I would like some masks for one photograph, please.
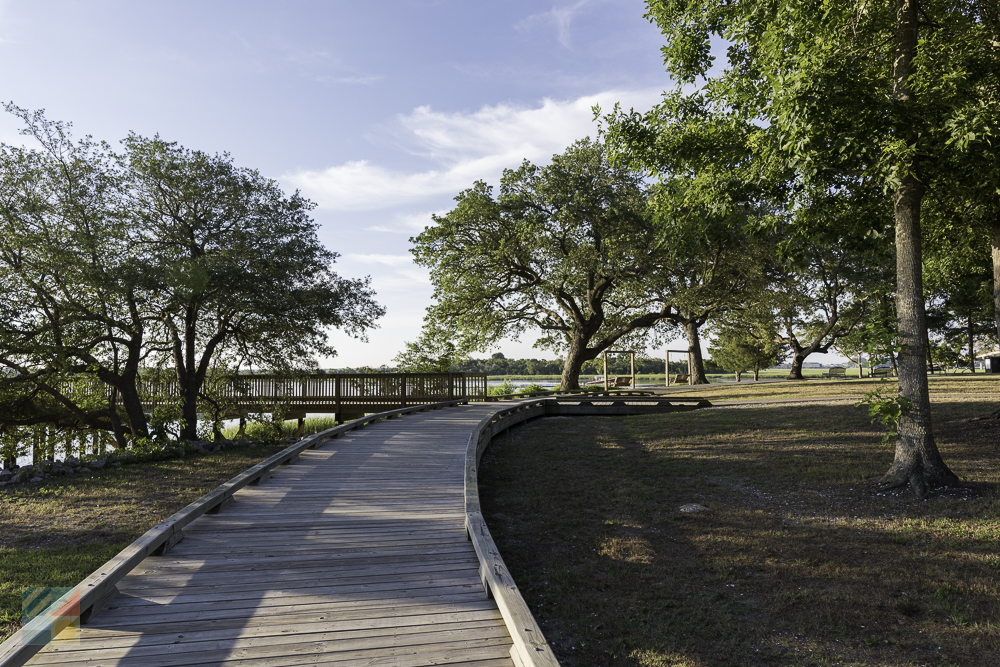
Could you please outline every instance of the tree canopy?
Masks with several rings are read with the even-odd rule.
[[[208,371],[251,367],[282,370],[310,367],[316,355],[333,355],[325,334],[330,326],[361,336],[383,314],[366,279],[343,279],[330,269],[337,256],[319,243],[309,201],[296,194],[286,196],[274,182],[249,169],[236,167],[230,157],[191,151],[160,139],[129,135],[120,154],[89,138],[73,141],[68,125],[46,120],[43,115],[7,106],[26,123],[24,133],[37,141],[38,149],[0,145],[0,348],[0,391],[14,392],[24,409],[3,417],[21,424],[61,421],[112,430],[121,445],[127,437],[147,437],[149,430],[139,393],[140,376],[168,367],[181,387],[182,437],[196,438],[197,405]],[[88,375],[111,388],[100,400],[74,392],[80,378]]]
[[[658,297],[657,271],[669,261],[669,251],[647,209],[647,198],[640,174],[607,163],[601,146],[583,139],[553,158],[551,165],[542,168],[525,161],[518,170],[505,170],[497,196],[488,184],[479,181],[456,197],[457,206],[413,239],[416,262],[430,269],[436,303],[429,309],[428,322],[441,331],[451,331],[463,350],[484,349],[505,337],[521,335],[530,330],[541,331],[536,346],[567,353],[561,381],[564,388],[577,388],[581,365],[617,343],[636,340],[667,321],[672,309]]]
[[[886,487],[908,484],[921,496],[929,484],[955,484],[957,479],[940,458],[932,433],[925,367],[927,343],[922,282],[921,213],[925,193],[939,185],[947,171],[972,146],[994,146],[998,128],[998,75],[1000,63],[996,6],[991,0],[943,2],[907,0],[881,4],[827,0],[777,4],[763,0],[734,3],[723,0],[649,0],[647,17],[659,26],[665,38],[664,63],[679,85],[649,114],[615,112],[608,120],[610,145],[639,162],[656,166],[665,161],[657,155],[664,145],[683,147],[676,161],[692,169],[728,154],[728,138],[741,131],[752,140],[744,143],[761,178],[783,177],[831,188],[874,185],[891,194],[897,264],[896,291],[900,352],[900,392],[908,406],[900,420],[896,459],[883,480]],[[726,40],[727,64],[715,69],[711,53],[713,36]],[[994,178],[987,174],[974,174],[980,181]],[[680,86],[700,82],[693,91]]]

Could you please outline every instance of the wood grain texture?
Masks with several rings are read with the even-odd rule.
[[[213,496],[211,506],[232,501],[217,514],[202,513],[177,531],[168,551],[156,557],[148,553],[116,584],[120,592],[82,631],[79,643],[51,643],[27,663],[31,665],[157,665],[456,664],[511,665],[511,639],[496,603],[487,599],[480,582],[479,559],[465,531],[465,450],[469,435],[498,405],[477,404],[372,421],[363,429],[342,431],[337,439],[324,437],[317,448],[301,447],[296,462],[268,467],[269,479]]]
[[[29,624],[0,647],[0,667],[26,665],[208,665],[390,664],[394,665],[475,664],[481,667],[558,665],[494,544],[479,509],[478,463],[491,438],[522,422],[551,414],[633,414],[708,407],[709,402],[695,398],[669,400],[632,393],[625,396],[543,397],[506,401],[404,408],[366,417],[301,441],[242,473],[149,531],[75,588],[89,622],[77,643],[57,642],[43,648],[21,646],[22,638],[42,629]]]

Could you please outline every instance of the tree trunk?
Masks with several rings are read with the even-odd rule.
[[[119,375],[110,370],[101,368],[97,373],[97,378],[118,392],[118,399],[124,409],[130,432],[133,438],[145,438],[149,437],[147,420],[138,391],[136,380],[137,373],[133,371],[127,371]],[[115,410],[114,405],[110,405],[111,409]]]
[[[974,331],[973,313],[970,309],[967,320],[967,333],[969,352],[969,369],[972,374],[975,374]]]
[[[735,371],[735,378],[737,383],[741,382],[741,371]]]
[[[759,372],[760,368],[759,366],[755,366],[753,370],[754,380],[755,382],[759,381]]]
[[[561,379],[561,389],[565,391],[575,390],[580,389],[579,378],[584,361],[585,344],[580,338],[574,338],[567,353],[562,372]]]
[[[803,380],[802,367],[807,354],[804,354],[802,351],[796,350],[793,356],[793,359],[789,374],[787,379],[792,380]]]
[[[181,388],[181,417],[182,426],[180,434],[180,439],[190,441],[197,440],[197,402],[198,392],[197,383],[190,378]]]
[[[994,322],[999,337],[1000,335],[1000,212],[994,217],[993,230],[993,234],[991,242],[993,275],[994,279],[993,297],[994,303]]]
[[[901,347],[898,364],[899,374],[899,395],[909,403],[900,416],[894,462],[881,480],[885,488],[894,488],[908,484],[918,497],[926,496],[928,485],[958,485],[958,479],[942,460],[933,437],[927,379],[925,365],[927,337],[922,279],[922,260],[920,210],[925,188],[921,178],[919,157],[914,157],[904,166],[905,172],[894,194],[894,210],[897,256],[897,316]],[[917,0],[897,0],[896,56],[894,63],[894,97],[904,105],[913,101],[914,95],[909,82],[918,43],[917,27],[918,21]],[[916,143],[911,126],[900,127]]]
[[[689,385],[709,384],[704,368],[704,364],[701,350],[699,332],[698,330],[699,326],[695,318],[687,321],[684,325],[688,341],[689,371]]]

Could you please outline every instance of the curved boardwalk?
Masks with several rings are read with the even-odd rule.
[[[220,513],[200,517],[184,529],[185,538],[164,556],[148,558],[118,584],[120,594],[82,630],[80,643],[57,642],[31,658],[30,665],[320,665],[395,665],[469,664],[482,667],[511,666],[511,640],[495,603],[484,594],[477,557],[466,535],[463,484],[467,443],[478,422],[497,410],[494,404],[473,404],[380,422],[324,442],[316,449],[304,451],[296,463],[276,469],[270,479],[237,492],[235,502]]]

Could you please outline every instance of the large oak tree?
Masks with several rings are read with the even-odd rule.
[[[498,341],[534,329],[542,333],[535,345],[566,352],[561,384],[565,390],[578,388],[581,366],[621,340],[645,333],[652,327],[667,320],[672,313],[670,306],[662,303],[652,285],[656,272],[670,255],[649,213],[641,175],[606,163],[602,148],[586,140],[578,142],[544,168],[525,161],[517,170],[505,170],[497,196],[490,185],[479,182],[456,197],[457,206],[412,240],[417,263],[430,268],[436,302],[427,314],[432,328],[452,333],[461,350],[484,349]]]

